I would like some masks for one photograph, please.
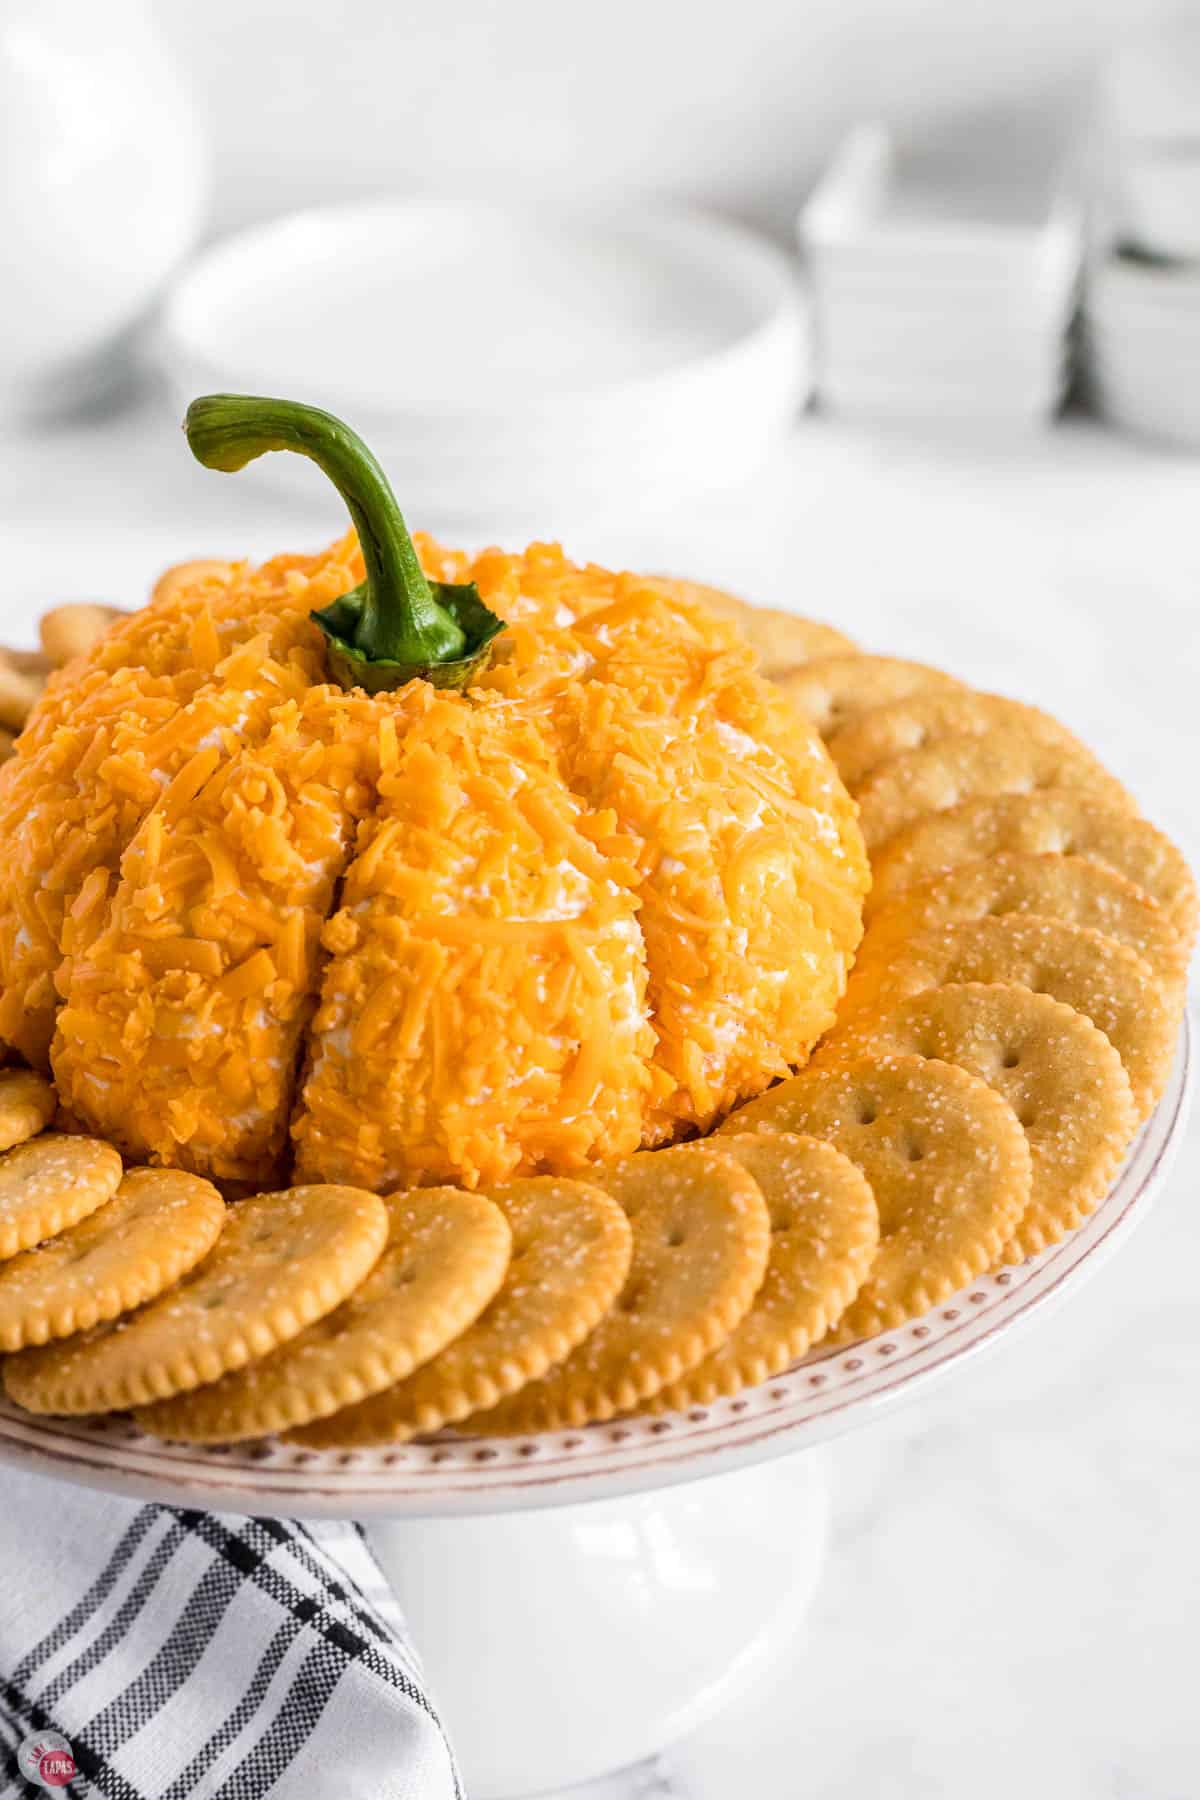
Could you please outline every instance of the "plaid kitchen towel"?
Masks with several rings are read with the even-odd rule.
[[[0,1470],[0,1797],[55,1793],[129,1800],[431,1800],[463,1800],[452,1752],[427,1693],[396,1602],[359,1527],[348,1524],[301,1524],[138,1504]]]

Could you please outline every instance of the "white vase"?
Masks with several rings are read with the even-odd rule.
[[[0,423],[86,401],[111,380],[124,347],[199,231],[206,192],[206,152],[194,105],[176,73],[144,0],[5,0],[0,10],[0,240],[4,245],[5,277],[0,286]]]

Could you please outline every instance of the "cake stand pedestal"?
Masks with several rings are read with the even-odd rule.
[[[689,1485],[574,1506],[485,1517],[376,1522],[368,1535],[400,1600],[458,1756],[470,1800],[509,1800],[575,1785],[650,1756],[688,1733],[755,1679],[797,1633],[817,1584],[826,1548],[829,1501],[827,1451],[817,1449]]]

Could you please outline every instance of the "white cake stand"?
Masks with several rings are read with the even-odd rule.
[[[575,1431],[493,1441],[450,1436],[388,1449],[319,1454],[271,1442],[209,1449],[159,1443],[122,1418],[87,1421],[40,1419],[0,1404],[0,1461],[139,1499],[274,1517],[352,1516],[371,1521],[374,1546],[404,1605],[456,1745],[472,1800],[500,1800],[565,1787],[646,1757],[690,1730],[763,1667],[798,1628],[816,1584],[824,1555],[828,1502],[824,1442],[906,1401],[1062,1298],[1119,1247],[1161,1187],[1182,1131],[1191,1085],[1190,1034],[1186,1025],[1168,1088],[1103,1202],[1070,1238],[1020,1267],[985,1276],[922,1319],[852,1346],[815,1352],[771,1383],[688,1413],[622,1420]]]

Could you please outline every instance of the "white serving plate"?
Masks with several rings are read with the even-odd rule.
[[[425,518],[448,512],[447,481],[459,484],[448,505],[457,515],[502,507],[555,506],[561,493],[599,498],[613,485],[625,498],[659,477],[669,489],[717,484],[760,458],[788,425],[807,390],[804,320],[794,267],[776,248],[722,219],[641,203],[601,210],[413,198],[383,200],[292,215],[219,243],[194,262],[172,291],[161,318],[161,356],[176,407],[205,390],[276,393],[326,407],[353,423],[395,477],[405,505]],[[246,476],[297,486],[311,474],[292,456],[253,463]]]
[[[1160,1189],[1181,1134],[1191,1086],[1190,1030],[1185,1025],[1169,1085],[1155,1113],[1137,1137],[1110,1191],[1085,1224],[1058,1245],[1022,1265],[984,1276],[922,1318],[849,1347],[816,1351],[771,1382],[685,1413],[629,1418],[577,1430],[501,1439],[438,1438],[385,1449],[316,1453],[269,1440],[239,1446],[204,1448],[168,1444],[145,1436],[126,1417],[77,1421],[40,1418],[0,1404],[0,1462],[143,1500],[276,1517],[348,1516],[374,1518],[503,1513],[548,1508],[658,1489],[742,1468],[803,1449],[872,1421],[895,1404],[907,1400],[1061,1299],[1118,1248]]]

